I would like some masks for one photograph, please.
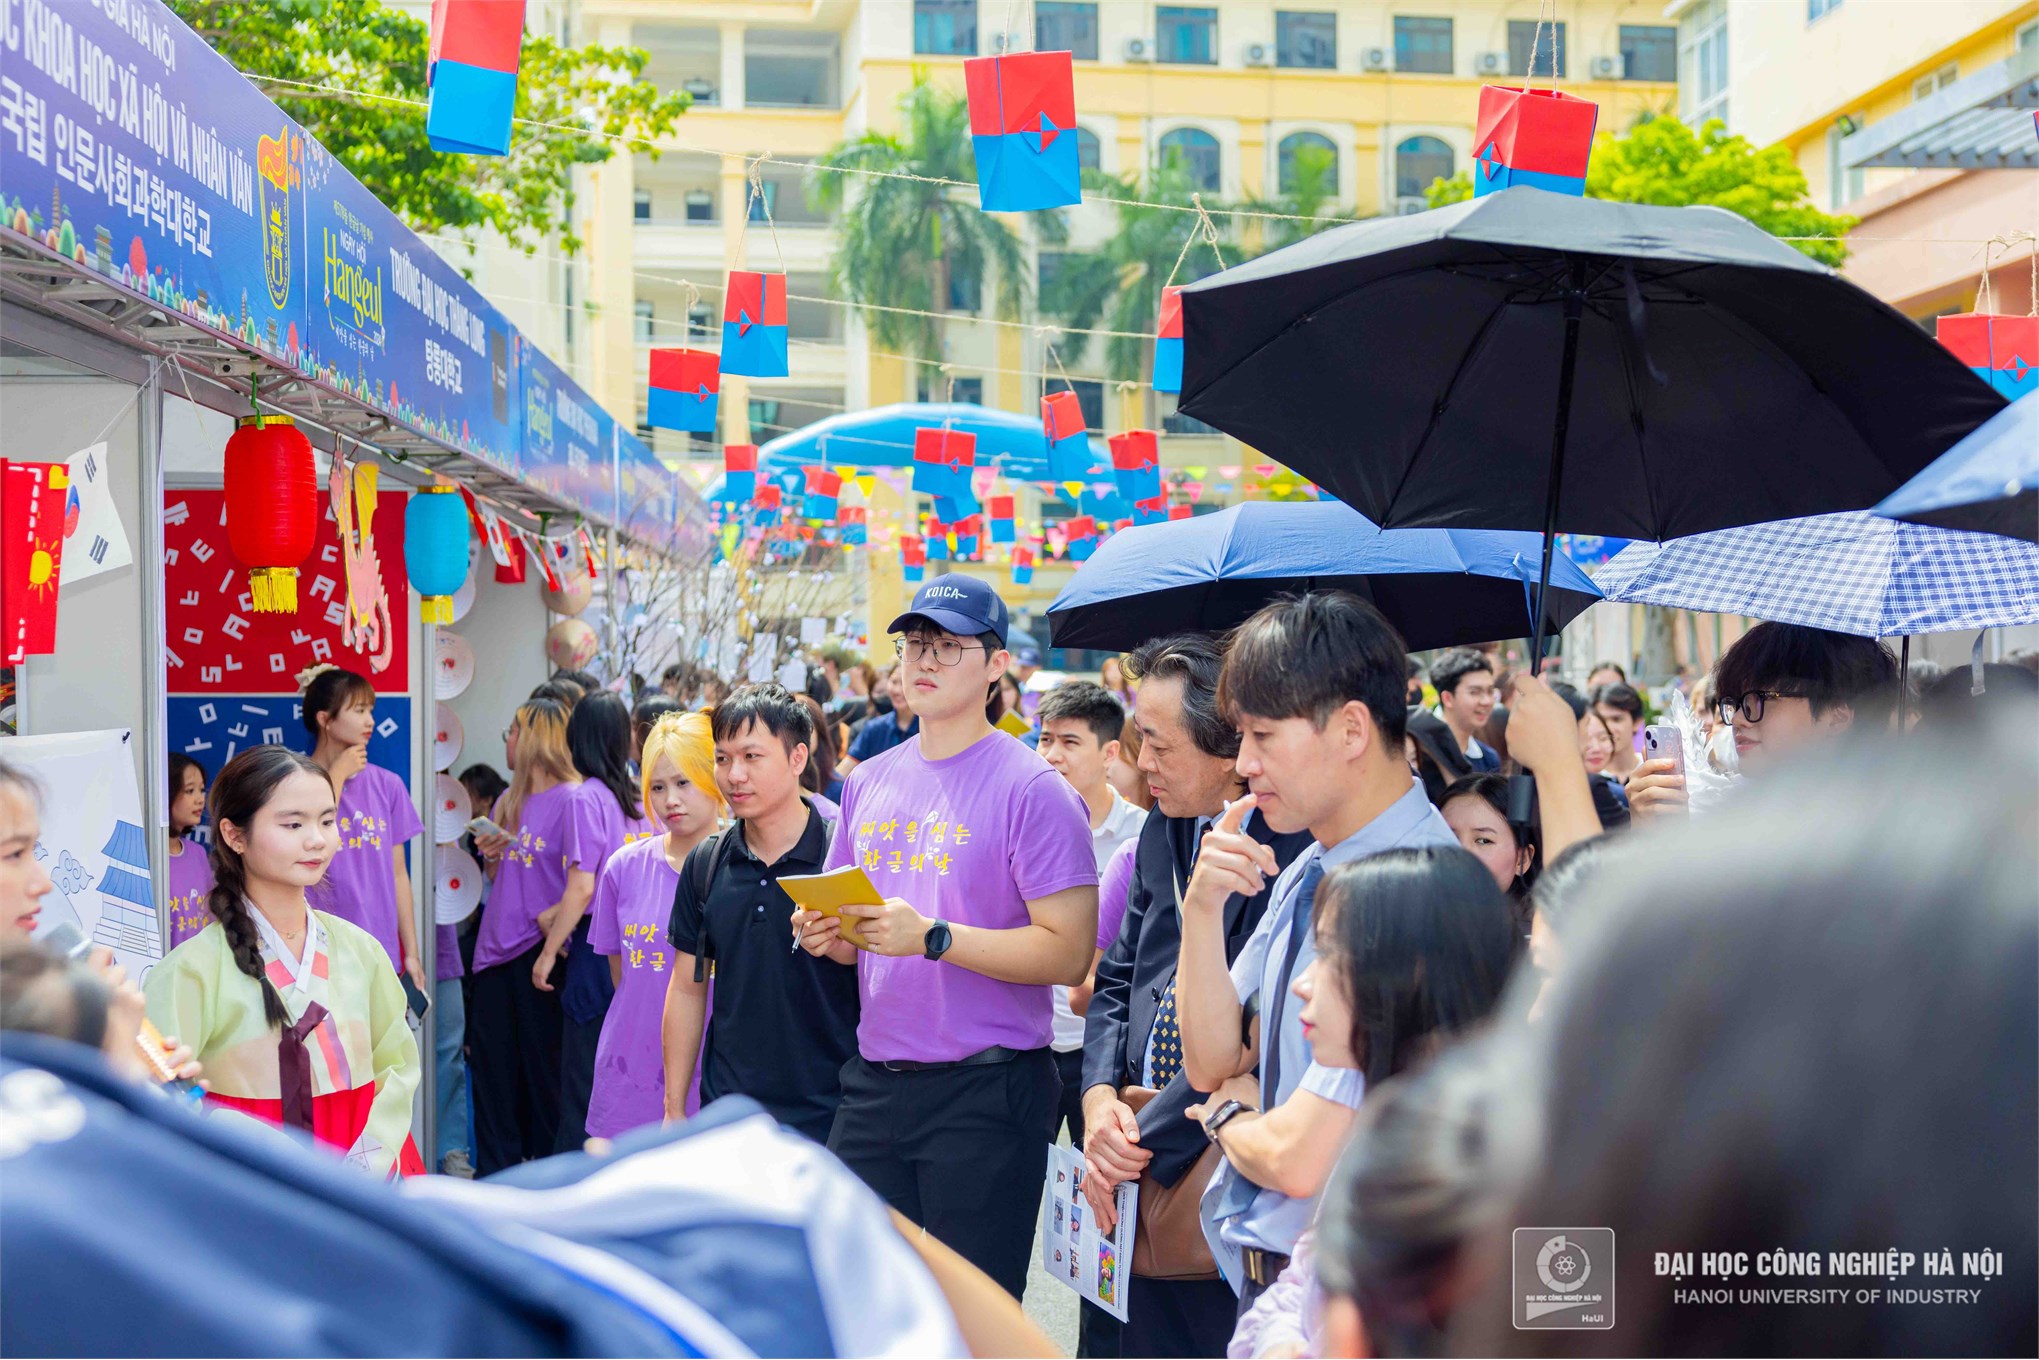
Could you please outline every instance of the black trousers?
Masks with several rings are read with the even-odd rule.
[[[1238,1301],[1225,1280],[1191,1281],[1159,1280],[1135,1276],[1127,1288],[1128,1319],[1121,1329],[1121,1355],[1140,1357],[1223,1357],[1236,1326]]]
[[[1054,1059],[1062,1084],[1055,1122],[1050,1134],[1050,1142],[1055,1141],[1065,1124],[1069,1133],[1070,1146],[1080,1151],[1083,1145],[1084,1123],[1082,1107],[1083,1085],[1082,1079],[1083,1053],[1081,1048],[1067,1052],[1054,1052]]]
[[[531,973],[543,942],[514,959],[474,974],[468,1031],[478,1174],[484,1176],[528,1160],[552,1155],[558,1133],[561,1080],[562,1011],[557,992],[541,992],[532,985]]]
[[[554,1152],[576,1152],[581,1150],[587,1139],[585,1123],[591,1098],[596,1055],[605,1015],[585,1024],[562,1016],[561,1073],[560,1106]]]
[[[1040,1206],[1048,1146],[1059,1095],[1059,1078],[1049,1049],[1026,1052],[1006,1062],[898,1073],[854,1057],[843,1067],[843,1096],[827,1146],[893,1208],[976,1265],[1017,1299],[1024,1293]]]

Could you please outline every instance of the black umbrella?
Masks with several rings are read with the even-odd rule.
[[[1543,530],[1547,565],[1554,532],[1661,540],[1744,524],[1870,507],[2003,407],[2003,399],[1908,319],[1830,270],[1725,209],[1636,206],[1517,187],[1439,210],[1339,227],[1190,286],[1183,292],[1186,355],[1181,410],[1278,457],[1386,528],[1447,527]]]

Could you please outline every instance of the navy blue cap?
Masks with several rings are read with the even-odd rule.
[[[946,574],[927,580],[918,588],[908,609],[889,624],[887,632],[900,633],[916,618],[926,619],[945,631],[961,637],[973,637],[986,633],[995,634],[1002,648],[1008,635],[1008,611],[1004,602],[989,584],[974,577],[960,574]]]

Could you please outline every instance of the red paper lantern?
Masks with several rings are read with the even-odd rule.
[[[248,571],[252,609],[256,612],[296,613],[298,568],[313,550],[318,522],[318,490],[313,447],[288,416],[270,414],[240,418],[223,454],[226,523],[231,550]]]

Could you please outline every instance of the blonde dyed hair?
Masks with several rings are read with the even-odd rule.
[[[510,785],[498,805],[498,823],[513,834],[520,830],[521,809],[533,792],[534,774],[543,773],[559,784],[578,784],[581,778],[572,759],[566,739],[568,712],[565,706],[553,699],[529,700],[517,709],[514,721],[517,737],[517,762]]]
[[[653,772],[662,758],[669,758],[683,777],[707,793],[726,811],[726,805],[715,779],[714,750],[711,721],[705,712],[673,712],[661,715],[647,734],[640,756],[643,804],[647,817],[651,816]]]

